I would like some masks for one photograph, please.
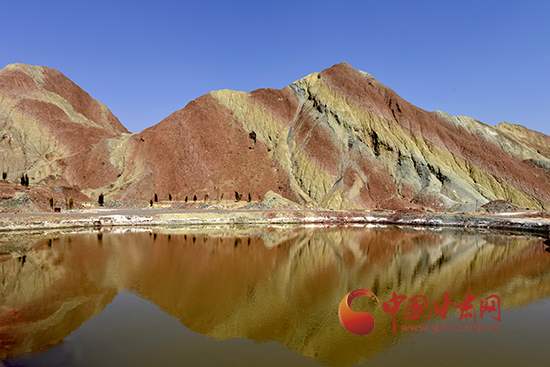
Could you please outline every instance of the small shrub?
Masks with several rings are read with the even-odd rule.
[[[22,174],[20,181],[22,186],[27,187],[29,186],[29,179],[27,174]]]
[[[252,133],[251,131],[249,135],[250,139],[252,139],[254,142],[255,145],[256,141],[256,134],[253,130]]]
[[[73,209],[74,205],[74,198],[71,196],[69,199],[68,203],[68,207],[69,209]]]
[[[222,200],[224,196],[224,193],[222,193],[220,197],[220,200]]]
[[[235,195],[236,201],[239,201],[241,199],[241,195],[238,195],[240,194],[236,191],[235,190]]]
[[[204,198],[204,202],[206,202],[208,200],[209,196],[208,194],[205,194]]]
[[[98,204],[101,206],[105,205],[104,204],[104,197],[103,193],[101,193],[98,198]]]

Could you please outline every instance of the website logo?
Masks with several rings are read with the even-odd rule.
[[[369,296],[370,298],[378,303],[378,298],[373,292],[363,289],[358,289],[347,294],[340,303],[338,312],[340,321],[346,330],[354,334],[363,336],[369,334],[374,328],[375,322],[373,316],[367,312],[356,312],[351,309],[351,304],[354,299],[360,296]]]
[[[459,321],[465,319],[467,323],[472,319],[476,323],[478,314],[483,320],[484,314],[493,313],[492,318],[500,323],[501,319],[501,301],[499,295],[490,295],[480,300],[479,307],[479,312],[476,314],[473,302],[480,297],[470,293],[470,286],[465,296],[465,301],[457,305],[450,300],[450,296],[448,292],[444,292],[444,300],[442,304],[438,304],[437,299],[434,303],[434,307],[430,307],[427,297],[423,295],[417,295],[408,299],[408,303],[404,315],[405,320],[421,321],[424,317],[426,322],[430,320],[433,313],[446,320],[449,309],[455,308],[461,311]],[[393,315],[393,333],[397,332],[396,316],[402,303],[408,298],[404,295],[399,295],[394,292],[392,298],[387,302],[383,302],[383,311]],[[402,325],[402,331],[410,330],[408,325]],[[464,330],[461,326],[459,331],[469,331],[468,327]],[[495,318],[494,314],[498,314]],[[414,329],[414,325],[410,326]]]

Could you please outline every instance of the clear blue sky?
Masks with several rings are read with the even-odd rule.
[[[19,1],[3,2],[0,26],[0,67],[15,62],[46,66],[59,70],[98,100],[106,104],[130,131],[138,132],[157,123],[192,100],[212,90],[227,89],[250,91],[261,87],[281,88],[310,73],[320,71],[342,61],[371,74],[412,103],[427,110],[442,110],[453,115],[468,115],[493,126],[503,121],[526,126],[550,135],[550,1],[357,1],[145,1]]]

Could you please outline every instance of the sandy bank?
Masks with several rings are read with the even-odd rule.
[[[0,231],[8,231],[32,229],[41,229],[128,226],[172,226],[237,224],[242,225],[297,224],[344,224],[348,223],[365,224],[428,226],[441,226],[495,229],[536,233],[550,238],[550,220],[546,218],[523,218],[500,214],[484,215],[427,213],[400,213],[349,211],[291,210],[181,210],[148,208],[146,209],[98,209],[83,211],[70,211],[59,213],[36,213],[0,214]]]

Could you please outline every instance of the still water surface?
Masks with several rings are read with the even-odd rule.
[[[0,366],[304,366],[396,365],[487,366],[550,366],[550,253],[545,252],[540,239],[513,235],[469,233],[450,230],[421,230],[390,228],[356,228],[282,227],[278,228],[156,229],[122,233],[118,232],[50,233],[25,239],[3,240],[2,245],[12,252],[0,255]],[[357,336],[346,331],[338,320],[338,304],[347,293],[360,287],[373,291],[381,302],[377,304],[366,297],[358,297],[352,304],[353,310],[370,312],[376,321],[374,331],[366,336]],[[453,304],[445,318],[436,314],[407,320],[405,311],[410,297],[424,295],[430,309],[443,303],[446,291]],[[501,320],[494,320],[495,312],[480,317],[480,300],[493,295],[500,297]],[[394,292],[407,298],[396,313],[394,334],[392,315],[383,311],[383,302],[388,302]],[[467,291],[478,298],[471,303],[477,319],[460,319],[461,311],[453,306],[465,302]],[[499,331],[442,331],[453,325],[457,328],[478,325]],[[408,325],[426,327],[426,331],[402,331]]]

